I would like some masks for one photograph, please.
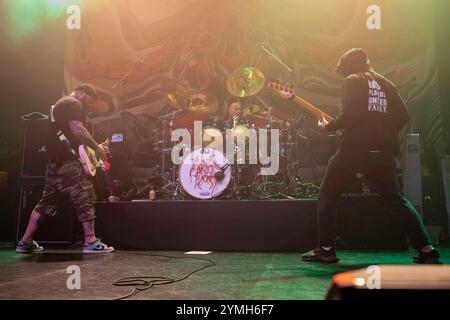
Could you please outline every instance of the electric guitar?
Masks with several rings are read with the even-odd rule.
[[[268,85],[271,89],[280,97],[285,100],[291,100],[301,107],[309,112],[313,115],[318,119],[322,119],[322,114],[327,122],[334,120],[334,118],[327,114],[322,111],[307,101],[299,97],[295,94],[294,85],[288,85],[277,80],[271,80]]]
[[[80,145],[78,149],[78,153],[79,159],[84,169],[86,174],[93,177],[96,176],[97,168],[101,168],[105,170],[109,170],[109,163],[107,158],[103,161],[97,158],[95,151],[91,148],[85,145]],[[108,138],[105,142],[101,143],[102,146],[108,146],[110,142]]]

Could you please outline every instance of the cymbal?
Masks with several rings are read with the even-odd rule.
[[[263,115],[266,111],[259,105],[255,104],[251,104],[244,107],[243,112],[242,111],[244,118],[245,116],[258,115]]]
[[[172,107],[178,110],[185,110],[196,114],[209,115],[215,113],[219,108],[219,104],[216,98],[208,93],[200,91],[190,90],[179,80],[171,78],[162,78],[161,82],[165,97]]]
[[[170,78],[163,78],[162,80],[161,78],[161,83],[164,93],[164,95],[167,100],[171,106],[178,110],[182,109],[182,105],[180,104],[179,97],[184,91],[185,93],[187,89],[186,87],[183,83],[176,79]]]
[[[265,84],[265,77],[263,72],[253,67],[245,67],[236,70],[228,77],[227,82],[227,89],[230,94],[234,96],[241,97],[247,97],[252,96],[256,94],[264,88]]]
[[[215,113],[219,108],[219,104],[216,98],[212,95],[208,93],[200,91],[187,91],[179,96],[178,100],[185,109],[189,112],[205,115],[210,115]]]

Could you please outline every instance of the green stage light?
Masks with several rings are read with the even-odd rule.
[[[66,8],[70,5],[79,5],[85,0],[7,0],[5,4],[6,8],[9,34],[18,41],[40,30],[41,26],[49,21],[49,20],[60,16],[66,14]]]
[[[18,0],[10,0],[6,2],[7,15],[9,30],[12,36],[16,38],[21,38],[36,30],[38,27],[40,19],[39,14],[40,1]]]
[[[66,9],[69,5],[76,5],[80,4],[81,0],[42,0],[44,3],[46,12],[48,16],[58,16],[65,13]]]

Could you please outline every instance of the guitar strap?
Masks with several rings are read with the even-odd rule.
[[[58,130],[57,135],[59,139],[67,148],[80,163],[81,163],[85,170],[86,170],[85,164],[90,160],[83,160],[83,158],[82,154],[74,150],[71,145],[70,142],[61,130]],[[50,111],[50,119],[51,123],[56,123],[56,121],[54,115],[54,105],[52,105]]]
[[[57,136],[62,143],[68,147],[69,152],[71,152],[78,160],[79,158],[79,157],[77,153],[71,146],[70,142],[60,129],[57,133]],[[50,119],[51,123],[56,123],[56,121],[54,117],[54,105],[52,105],[50,109]]]

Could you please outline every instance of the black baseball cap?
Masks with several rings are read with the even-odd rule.
[[[349,74],[367,71],[371,69],[370,61],[367,54],[364,49],[358,48],[353,48],[342,55],[334,71],[343,75]]]
[[[87,94],[96,100],[98,99],[98,93],[96,87],[88,83],[85,83],[80,85],[75,88],[76,91],[81,91]]]

